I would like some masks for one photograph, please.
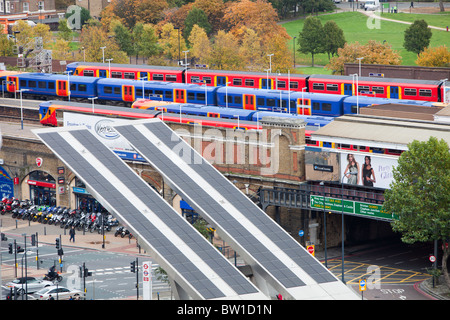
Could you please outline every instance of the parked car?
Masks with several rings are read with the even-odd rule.
[[[32,277],[22,277],[11,281],[11,282],[6,283],[7,288],[12,288],[16,287],[17,288],[17,292],[21,293],[24,292],[28,294],[33,293],[45,287],[54,286],[53,282]]]
[[[86,295],[82,291],[75,289],[69,289],[64,287],[58,286],[52,286],[41,289],[33,294],[32,297],[37,300],[49,300],[51,295],[55,300],[66,300],[72,297],[75,301],[81,298],[84,299]]]

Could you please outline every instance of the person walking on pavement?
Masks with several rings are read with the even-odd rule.
[[[69,232],[70,237],[69,242],[73,240],[74,243],[75,241],[75,229],[73,225]]]

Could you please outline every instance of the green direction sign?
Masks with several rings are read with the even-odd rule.
[[[343,200],[344,208],[344,213],[348,213],[352,214],[368,216],[386,219],[393,219],[392,215],[386,213],[382,211],[382,205],[375,204],[371,203],[360,202],[348,200]],[[325,197],[325,210],[335,211],[342,212],[342,199],[335,198]],[[310,204],[312,208],[324,209],[324,196],[310,195]]]

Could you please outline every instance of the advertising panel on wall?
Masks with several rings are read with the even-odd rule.
[[[0,194],[1,198],[10,198],[14,196],[14,188],[13,181],[9,175],[4,168],[0,167]]]
[[[351,151],[341,150],[341,152],[333,152],[325,149],[315,148],[315,150],[305,150],[305,165],[306,179],[314,181],[331,181],[340,183],[341,181],[345,184],[351,184],[366,187],[382,188],[387,189],[393,180],[393,169],[397,164],[398,158],[394,156],[391,157],[374,153],[355,153]]]
[[[68,112],[64,112],[63,120],[63,124],[65,127],[86,126],[92,133],[101,138],[104,144],[108,146],[112,150],[121,158],[125,160],[141,161],[145,161],[129,144],[122,136],[111,127],[111,124],[118,121],[124,121],[118,119],[108,118],[97,116],[86,115]]]
[[[340,153],[340,171],[342,175],[344,183],[363,186],[388,189],[390,184],[393,180],[393,169],[397,164],[397,158],[383,157],[373,153],[365,154],[348,152],[348,153]]]

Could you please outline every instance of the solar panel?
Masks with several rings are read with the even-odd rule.
[[[215,228],[222,237],[253,267],[253,271],[277,290],[294,299],[304,299],[357,298],[355,294],[341,282],[315,258],[308,253],[303,247],[218,171],[166,125],[157,119],[144,122],[138,121],[122,125],[114,125],[115,129],[157,170],[163,175],[173,189]]]
[[[87,129],[76,129],[53,128],[33,131],[86,185],[89,192],[136,236],[139,242],[151,252],[153,256],[173,280],[177,283],[194,299],[268,299],[255,286],[156,192],[125,163],[109,149]]]

